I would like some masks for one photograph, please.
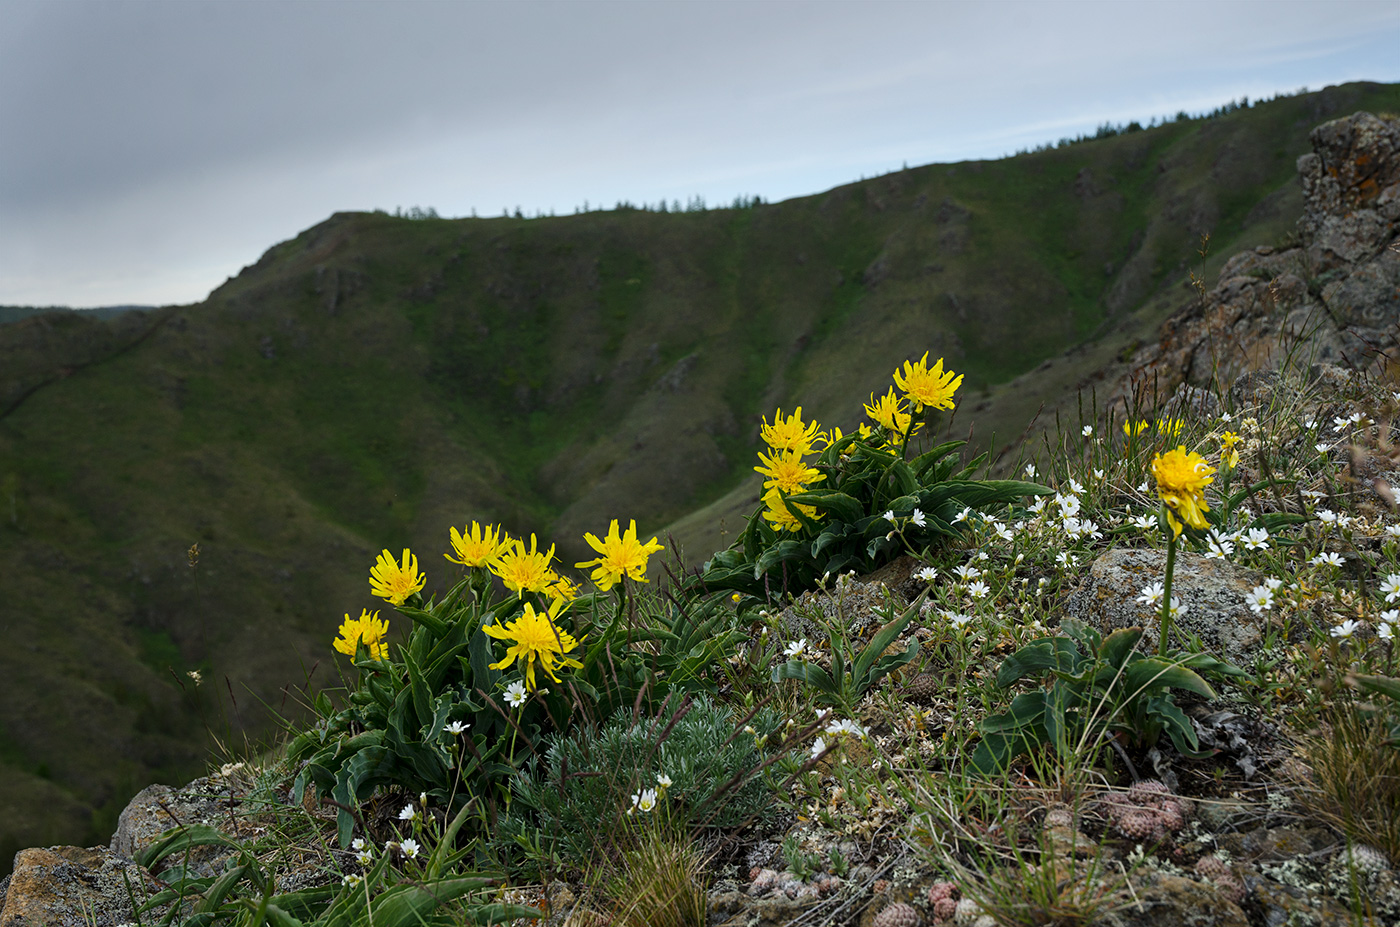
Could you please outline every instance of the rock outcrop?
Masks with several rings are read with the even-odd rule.
[[[1366,369],[1377,365],[1400,344],[1400,120],[1362,112],[1318,126],[1310,135],[1314,151],[1298,158],[1298,169],[1305,196],[1305,212],[1298,222],[1296,244],[1283,248],[1260,247],[1234,256],[1223,265],[1217,286],[1170,317],[1159,329],[1157,342],[1140,348],[1112,380],[1112,400],[1121,407],[1145,391],[1163,398],[1184,388],[1233,383],[1240,375],[1282,367],[1288,361]]]

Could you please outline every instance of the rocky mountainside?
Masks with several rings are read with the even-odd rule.
[[[984,443],[1020,434],[1041,403],[1066,395],[1175,311],[1199,233],[1210,231],[1217,250],[1200,272],[1212,276],[1234,250],[1283,244],[1303,203],[1292,166],[1319,121],[1358,110],[1400,110],[1400,86],[1358,83],[997,161],[921,166],[783,203],[667,215],[624,209],[553,219],[415,220],[341,213],[277,246],[198,304],[98,319],[72,313],[38,315],[0,326],[0,570],[9,580],[0,615],[0,859],[27,845],[101,840],[131,796],[149,781],[188,779],[204,767],[215,739],[232,751],[255,749],[279,712],[296,717],[298,685],[335,683],[329,644],[340,617],[370,604],[365,573],[380,549],[414,548],[435,587],[445,578],[446,528],[481,519],[558,542],[565,564],[588,556],[581,534],[635,516],[643,533],[672,534],[693,563],[724,544],[751,509],[758,420],[779,405],[848,428],[898,363],[929,349],[966,377],[954,428]]]

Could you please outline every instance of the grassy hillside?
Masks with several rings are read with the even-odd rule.
[[[342,213],[274,248],[199,304],[101,318],[44,314],[0,326],[0,569],[9,580],[0,629],[0,861],[20,845],[103,840],[130,794],[148,781],[191,776],[209,756],[208,729],[232,747],[268,732],[271,713],[296,711],[289,686],[334,680],[329,643],[342,614],[372,605],[365,576],[379,548],[414,547],[433,587],[447,580],[446,527],[482,519],[558,541],[566,564],[582,558],[581,534],[633,516],[648,533],[672,525],[690,560],[703,559],[749,510],[759,416],[798,404],[825,423],[849,426],[898,362],[927,350],[967,376],[953,429],[1018,434],[1050,391],[1069,390],[1100,356],[1112,356],[1175,308],[1201,232],[1212,232],[1216,259],[1285,234],[1300,210],[1293,166],[1316,122],[1359,109],[1400,110],[1400,87],[1358,84],[1016,158],[915,168],[779,204],[691,213],[601,212],[551,219],[415,220]]]

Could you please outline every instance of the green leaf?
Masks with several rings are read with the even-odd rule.
[[[440,905],[470,892],[477,891],[492,884],[495,880],[488,877],[474,876],[441,880],[421,885],[406,884],[396,886],[373,899],[370,905],[370,918],[375,927],[421,927],[423,918]]]
[[[1098,654],[1102,662],[1116,671],[1125,665],[1144,633],[1143,629],[1139,627],[1115,629],[1103,641],[1098,650]]]
[[[1400,679],[1378,675],[1354,674],[1347,675],[1348,682],[1365,690],[1386,696],[1394,701],[1400,702]]]
[[[796,661],[789,661],[775,667],[772,671],[772,678],[775,683],[785,679],[798,679],[835,699],[840,697],[840,691],[830,675],[818,665]]]
[[[1123,686],[1127,697],[1134,698],[1140,694],[1144,696],[1171,688],[1182,688],[1210,699],[1216,698],[1216,693],[1200,676],[1191,670],[1154,657],[1140,660],[1131,664],[1124,674]]]
[[[856,522],[867,515],[865,508],[857,499],[843,492],[816,489],[787,496],[787,501],[794,503],[812,506],[829,513],[835,518],[844,522]]]
[[[913,601],[900,617],[889,623],[876,634],[858,657],[852,669],[852,673],[858,695],[877,680],[869,678],[872,666],[890,644],[899,637],[911,621],[928,595],[927,588]]]
[[[161,860],[173,854],[180,854],[197,846],[214,845],[241,849],[238,844],[216,829],[205,825],[188,825],[169,830],[161,839],[137,853],[135,862],[150,870]]]

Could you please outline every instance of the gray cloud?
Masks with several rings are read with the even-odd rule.
[[[1400,80],[1400,6],[1375,2],[1279,3],[33,3],[8,0],[0,10],[0,302],[192,301],[273,243],[339,209],[431,203],[446,214],[497,214],[502,207],[570,211],[575,204],[760,193],[770,200],[805,193],[908,163],[992,156],[1114,121],[1209,108],[1233,98],[1352,79]]]

